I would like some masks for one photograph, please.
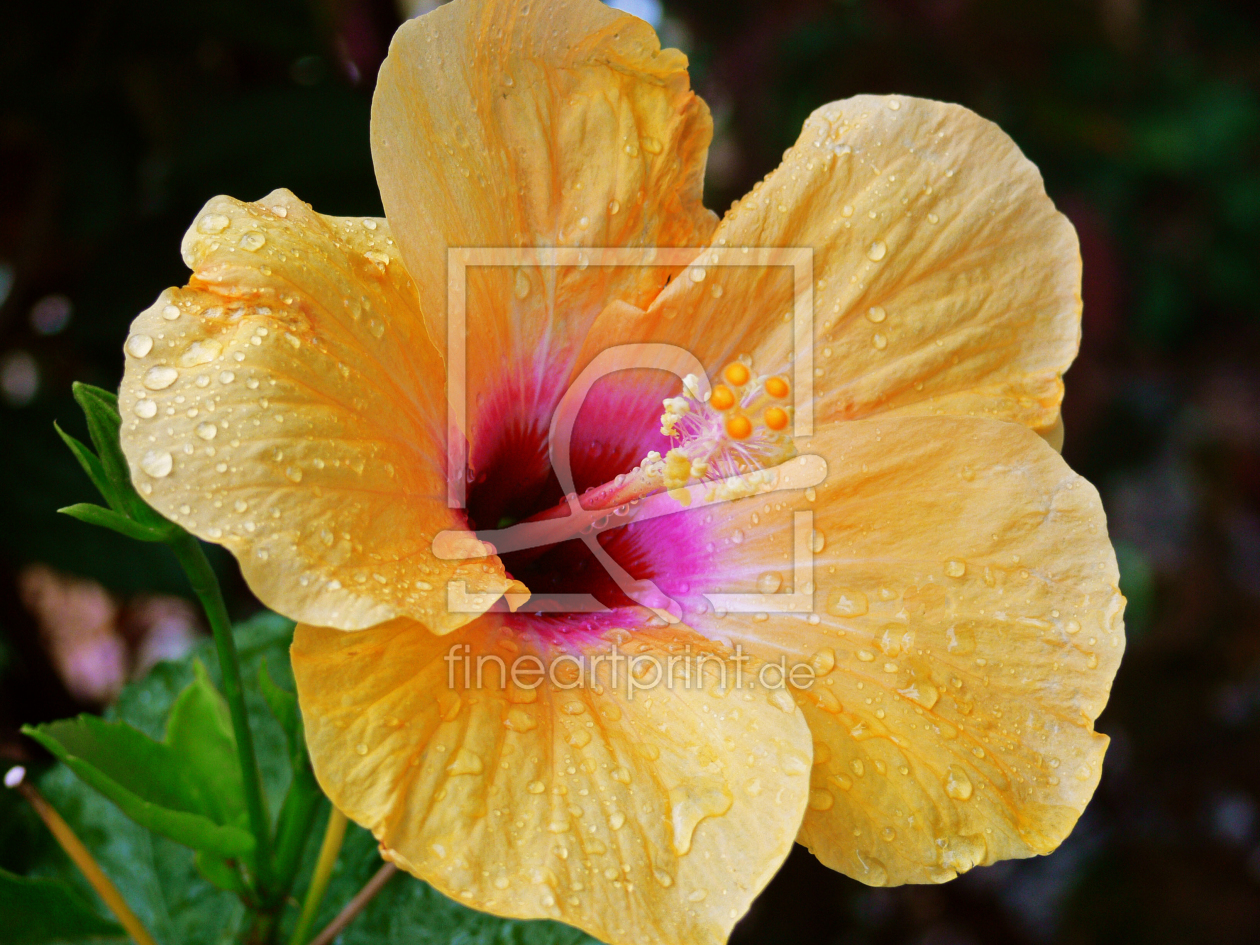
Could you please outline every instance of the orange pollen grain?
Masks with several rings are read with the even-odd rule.
[[[745,416],[739,414],[728,419],[726,423],[726,432],[732,439],[741,440],[748,438],[752,432],[752,422]]]
[[[768,428],[778,431],[783,429],[787,426],[789,418],[787,412],[781,408],[777,407],[769,407],[764,413],[764,422]]]
[[[717,410],[722,411],[726,410],[733,406],[735,402],[735,398],[732,392],[724,386],[719,385],[712,390],[709,402],[712,407]]]
[[[726,380],[731,384],[735,386],[741,386],[745,384],[749,381],[751,375],[748,369],[744,364],[737,362],[733,362],[726,367],[723,373]]]
[[[766,393],[775,398],[782,399],[788,396],[790,389],[788,384],[783,378],[775,376],[767,379],[764,386]]]

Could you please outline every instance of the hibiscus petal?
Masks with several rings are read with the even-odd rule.
[[[1046,195],[1040,174],[1002,130],[961,106],[914,98],[861,96],[823,106],[812,114],[781,165],[729,211],[714,235],[713,247],[805,247],[812,248],[815,416],[820,420],[858,418],[878,413],[975,415],[1011,420],[1048,433],[1055,425],[1062,395],[1061,376],[1075,356],[1079,342],[1081,265],[1075,231]],[[676,279],[638,320],[619,313],[596,326],[601,344],[615,344],[623,337],[680,343],[716,370],[740,353],[752,354],[755,371],[785,372],[792,347],[793,278],[791,270],[781,267],[705,265],[702,253],[693,278]]]
[[[648,23],[591,0],[559,0],[524,4],[495,0],[457,0],[400,27],[380,72],[373,104],[373,157],[386,211],[419,292],[423,314],[444,351],[447,337],[448,250],[453,247],[499,248],[700,246],[708,242],[717,218],[701,204],[703,173],[712,124],[707,107],[690,89],[684,54],[662,49]],[[646,306],[673,270],[659,266],[507,265],[483,260],[466,272],[468,436],[474,468],[486,469],[507,436],[515,437],[512,461],[522,478],[547,476],[546,448],[539,448],[581,342],[599,312],[614,299]]]
[[[577,663],[621,640],[639,662],[633,671],[638,686],[653,682],[652,657],[665,674],[669,656],[714,647],[686,630],[642,628],[588,641],[584,647],[531,645],[528,635],[490,615],[440,640],[405,619],[350,635],[299,625],[291,653],[312,759],[319,782],[337,806],[376,834],[386,857],[460,901],[504,916],[554,918],[582,928],[612,945],[651,942],[721,943],[786,856],[795,838],[808,794],[810,739],[802,714],[782,690],[719,688],[713,662],[706,663],[709,685],[662,684],[627,695],[628,665],[622,661],[615,680],[605,660],[595,672],[602,686],[577,687]],[[522,660],[531,653],[555,673],[537,685]],[[518,686],[499,687],[504,665],[518,667]]]
[[[974,865],[1049,852],[1068,834],[1096,788],[1107,739],[1092,728],[1105,704],[1124,646],[1118,575],[1098,494],[1034,433],[1018,425],[981,419],[902,417],[829,424],[810,445],[828,461],[829,477],[816,490],[758,496],[682,514],[707,517],[713,551],[706,575],[691,575],[688,610],[696,611],[695,593],[783,592],[794,580],[793,512],[812,512],[813,614],[739,614],[687,616],[697,631],[765,659],[810,664],[818,679],[797,691],[816,740],[811,803],[800,837],[825,864],[873,885],[946,880]]]
[[[123,446],[137,487],[158,510],[204,539],[223,544],[237,556],[248,584],[265,604],[294,618],[354,630],[403,614],[423,621],[441,633],[476,616],[448,611],[447,580],[459,580],[487,606],[509,585],[496,558],[457,567],[433,558],[429,539],[444,528],[462,527],[445,500],[443,367],[419,316],[414,293],[385,221],[322,217],[283,189],[252,205],[221,196],[209,202],[183,241],[184,258],[195,272],[187,288],[168,290],[133,322],[120,396]]]

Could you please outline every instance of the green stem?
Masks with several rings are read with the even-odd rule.
[[[177,557],[205,611],[214,637],[221,670],[224,694],[230,711],[248,814],[255,844],[254,880],[264,907],[270,906],[272,878],[271,828],[263,797],[261,781],[245,702],[238,658],[230,621],[218,581],[196,538],[182,531],[168,543]]]
[[[288,945],[304,945],[316,918],[330,879],[331,874],[339,855],[347,825],[347,817],[333,806],[328,822],[316,865],[304,900],[301,914]]]

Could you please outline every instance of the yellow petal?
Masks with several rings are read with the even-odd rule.
[[[373,105],[373,157],[386,211],[419,292],[424,315],[444,351],[447,333],[448,251],[454,247],[496,248],[697,246],[707,242],[717,218],[701,204],[703,172],[712,127],[708,109],[689,87],[685,55],[662,49],[648,24],[593,0],[553,0],[523,4],[504,0],[457,0],[400,27],[379,75]],[[499,257],[467,269],[468,398],[471,447],[475,468],[484,468],[507,429],[523,428],[528,439],[518,460],[522,475],[546,478],[545,450],[536,450],[579,347],[597,314],[613,299],[646,306],[672,271],[663,267],[582,265],[524,266]]]
[[[640,628],[570,649],[548,648],[489,614],[448,637],[437,638],[405,619],[350,635],[299,625],[291,652],[312,760],[320,784],[339,808],[374,832],[386,857],[460,901],[503,916],[555,918],[584,929],[611,945],[652,942],[724,943],[730,930],[790,851],[806,803],[811,756],[809,734],[801,713],[783,691],[773,700],[762,689],[735,690],[682,682],[626,693],[629,678],[646,687],[654,679],[649,657],[667,674],[669,656],[714,648],[687,630]],[[575,662],[553,661],[563,653],[582,656],[610,652],[613,640],[626,641],[615,680],[606,660],[595,671],[602,688],[580,685]],[[541,679],[527,670],[534,655],[555,674]],[[704,664],[712,683],[715,664]],[[629,669],[626,654],[640,661]]]
[[[870,884],[941,881],[982,863],[1049,852],[1069,833],[1097,785],[1107,740],[1092,727],[1105,704],[1124,646],[1118,575],[1098,494],[1035,434],[1019,425],[980,419],[903,417],[830,424],[811,443],[830,465],[827,480],[814,491],[750,498],[685,515],[712,514],[716,550],[708,586],[724,592],[772,591],[793,581],[792,511],[813,512],[813,615],[740,615],[690,621],[697,630],[768,660],[807,665],[818,678],[798,691],[816,741],[812,802],[799,838],[826,864]],[[742,542],[725,540],[741,528]]]
[[[860,96],[815,110],[781,165],[729,212],[714,235],[713,247],[804,247],[812,250],[815,415],[820,420],[859,418],[879,413],[977,415],[1020,422],[1040,431],[1054,427],[1062,394],[1061,376],[1078,351],[1080,309],[1080,261],[1075,230],[1046,196],[1039,172],[998,127],[960,106],[913,98]],[[610,318],[598,326],[604,337],[672,341],[693,351],[715,371],[738,354],[752,354],[755,370],[770,374],[789,369],[794,283],[789,267],[705,265],[703,280],[675,279],[640,319]]]
[[[442,633],[476,616],[448,611],[447,581],[460,580],[488,606],[508,584],[496,559],[457,568],[433,558],[429,539],[441,529],[461,526],[445,503],[443,367],[419,316],[411,284],[385,221],[324,217],[285,191],[277,191],[254,204],[218,197],[208,204],[183,240],[184,257],[195,272],[187,288],[168,290],[132,323],[121,395],[122,441],[136,485],[155,508],[202,538],[223,544],[237,556],[249,586],[265,604],[293,618],[353,630],[401,615],[415,617]]]

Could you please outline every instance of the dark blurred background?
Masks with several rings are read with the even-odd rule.
[[[871,890],[823,868],[799,848],[736,932],[736,942],[857,943],[1252,943],[1260,940],[1260,210],[1260,4],[1219,0],[668,0],[619,3],[656,23],[664,41],[691,55],[693,80],[716,116],[707,203],[720,211],[772,168],[815,106],[860,92],[897,92],[960,102],[1002,125],[1042,170],[1050,195],[1078,227],[1084,258],[1084,344],[1067,382],[1065,457],[1103,491],[1129,602],[1127,654],[1099,727],[1113,738],[1100,790],[1072,837],[1052,856],[979,870],[943,887]],[[201,632],[174,564],[163,552],[53,514],[56,508],[95,497],[51,425],[86,436],[69,388],[74,379],[116,387],[128,322],[164,288],[187,279],[177,251],[182,233],[206,199],[221,192],[251,200],[284,185],[327,214],[379,214],[367,134],[374,75],[397,23],[436,4],[382,0],[101,0],[79,3],[12,1],[0,5],[0,568],[0,764],[29,757],[17,726],[106,705],[120,686],[159,659],[182,653]],[[218,560],[239,617],[258,607],[225,557]]]

